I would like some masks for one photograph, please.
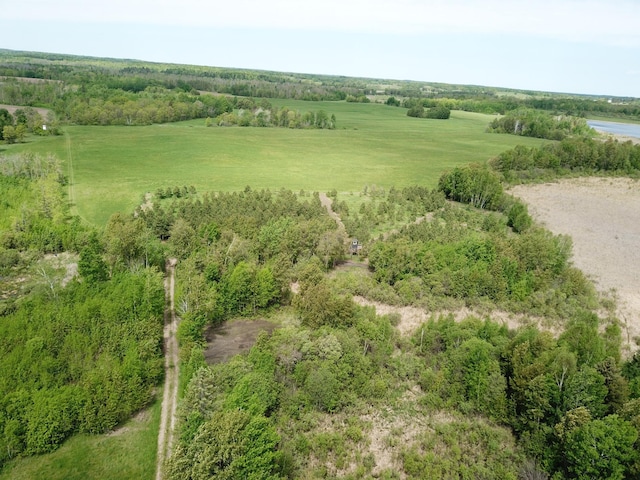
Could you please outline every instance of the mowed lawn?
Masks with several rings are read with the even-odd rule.
[[[307,102],[273,99],[274,104],[303,112],[323,110],[337,117],[337,128],[333,130],[302,130],[279,128],[228,127],[206,127],[204,120],[138,127],[66,127],[64,137],[50,138],[8,148],[6,152],[17,150],[53,151],[66,162],[71,162],[72,195],[73,211],[92,224],[104,225],[111,214],[117,211],[130,212],[140,203],[145,192],[154,192],[160,187],[194,185],[198,191],[237,191],[246,187],[319,191],[360,192],[365,186],[400,187],[417,184],[433,187],[443,171],[454,166],[475,162],[483,162],[516,144],[537,145],[539,140],[484,132],[493,116],[455,111],[447,121],[411,118],[406,116],[406,109],[377,104],[358,104],[342,102]]]

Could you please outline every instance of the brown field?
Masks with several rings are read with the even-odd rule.
[[[555,183],[516,186],[511,192],[529,205],[529,211],[536,220],[554,233],[569,235],[573,240],[573,263],[592,279],[600,292],[606,295],[613,295],[617,300],[617,316],[622,321],[624,343],[628,354],[638,350],[640,339],[640,182],[626,178],[601,178],[592,177],[559,181]]]

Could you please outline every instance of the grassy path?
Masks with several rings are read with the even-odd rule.
[[[77,206],[75,173],[74,169],[73,158],[72,139],[68,132],[66,129],[64,134],[65,140],[65,148],[67,163],[68,199],[71,214],[80,218],[86,224],[91,224],[86,217],[81,214]]]
[[[66,130],[64,134],[65,138],[65,144],[67,160],[68,180],[68,194],[69,202],[71,206],[73,214],[77,215],[78,213],[75,207],[74,177],[73,164],[73,159],[71,147],[71,137]]]
[[[179,361],[177,337],[178,318],[175,313],[174,297],[175,283],[175,271],[176,259],[170,259],[167,263],[167,275],[165,281],[165,290],[168,303],[165,313],[164,340],[165,350],[165,379],[161,413],[160,427],[158,435],[158,444],[156,470],[156,480],[162,480],[166,461],[170,456],[172,451],[176,416],[179,375]]]

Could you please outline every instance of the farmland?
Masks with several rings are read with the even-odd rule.
[[[323,110],[337,116],[338,126],[335,130],[301,130],[273,128],[206,127],[203,120],[135,127],[66,126],[65,136],[40,138],[28,143],[6,146],[3,153],[24,151],[53,152],[68,165],[72,161],[72,210],[89,223],[103,226],[111,214],[117,211],[128,212],[141,203],[142,196],[159,188],[194,185],[198,191],[239,191],[249,184],[253,189],[324,191],[334,188],[340,192],[360,192],[364,186],[400,187],[418,184],[433,187],[443,170],[472,162],[482,163],[516,144],[537,145],[541,140],[485,133],[485,129],[494,116],[456,111],[448,121],[426,120],[407,117],[405,109],[376,104],[359,104],[340,102],[304,102],[292,100],[273,101],[304,112]]]

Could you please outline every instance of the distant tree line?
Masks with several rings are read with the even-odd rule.
[[[394,97],[399,92],[390,91],[385,93],[390,95],[387,99],[392,99],[390,105],[412,108],[417,104],[422,104],[426,109],[440,104],[452,110],[458,110],[488,114],[505,114],[522,110],[534,110],[547,112],[551,115],[556,116],[585,117],[593,114],[615,118],[623,118],[640,119],[640,103],[635,99],[624,99],[618,103],[610,103],[608,99],[596,98],[581,98],[577,96],[547,95],[544,99],[532,94],[532,98],[519,98],[514,95],[498,95],[476,92],[457,95],[450,88],[426,97],[422,90],[406,92],[403,102]]]
[[[545,112],[528,109],[510,112],[504,116],[495,119],[489,124],[488,131],[495,133],[504,133],[553,140],[562,140],[569,136],[592,136],[596,134],[587,124],[585,119],[576,117],[566,116],[554,116]]]
[[[140,125],[198,118],[212,118],[229,111],[229,107],[205,97],[202,92],[212,92],[233,97],[284,98],[318,101],[323,100],[345,100],[351,102],[369,102],[370,95],[383,94],[403,99],[390,104],[403,105],[412,111],[414,116],[423,116],[418,104],[423,106],[425,115],[431,115],[435,118],[445,118],[444,108],[492,114],[503,114],[522,109],[544,110],[554,115],[583,117],[589,114],[626,118],[640,118],[640,103],[633,99],[607,99],[575,95],[542,94],[484,87],[451,85],[422,82],[398,82],[393,86],[382,80],[258,71],[112,60],[106,61],[83,57],[2,51],[0,57],[4,60],[0,68],[0,75],[6,77],[0,84],[0,103],[51,108],[61,121],[89,125]]]
[[[89,89],[92,91],[68,93],[55,104],[56,113],[61,121],[84,125],[146,125],[154,123],[162,123],[187,120],[197,118],[204,118],[234,109],[232,103],[225,97],[217,97],[209,95],[200,96],[182,92],[177,93],[156,87],[137,93],[127,92],[120,90]]]
[[[588,174],[604,172],[621,173],[634,176],[640,174],[640,145],[635,145],[631,142],[621,142],[611,139],[604,142],[589,138],[580,137],[576,138],[568,138],[558,143],[548,144],[538,147],[517,146],[513,149],[504,152],[488,162],[492,168],[503,175],[507,181],[528,180],[573,174]]]
[[[207,122],[208,127],[214,124],[221,126],[235,126],[273,127],[296,128],[336,129],[336,118],[333,113],[330,117],[323,109],[316,112],[309,111],[304,113],[284,107],[280,108],[272,107],[268,109],[262,109],[260,106],[252,109],[242,109],[236,112],[229,112],[221,114],[212,121],[208,117]]]

